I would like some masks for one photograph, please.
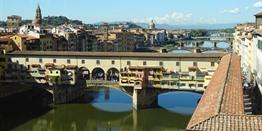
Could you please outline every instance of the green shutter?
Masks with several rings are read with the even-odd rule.
[[[259,40],[258,43],[258,48],[262,50],[262,41]]]

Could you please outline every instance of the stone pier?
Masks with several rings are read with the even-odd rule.
[[[134,87],[133,94],[133,108],[137,110],[139,109],[143,109],[148,108],[157,107],[158,103],[158,92],[151,88],[135,89]]]
[[[214,48],[217,48],[217,42],[214,42]]]
[[[53,96],[53,103],[56,104],[62,104],[70,102],[84,95],[84,88],[79,87],[75,86],[63,85],[65,86],[59,85],[60,86],[55,85],[54,87],[53,85],[53,91],[51,92]]]

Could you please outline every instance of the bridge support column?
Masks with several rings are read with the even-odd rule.
[[[133,108],[137,110],[146,108],[157,107],[158,103],[158,92],[155,90],[151,88],[151,89],[144,88],[142,89],[133,89]]]
[[[180,44],[180,47],[184,47],[184,43],[182,41]]]
[[[198,42],[196,42],[196,47],[198,48],[200,43]]]
[[[214,48],[217,48],[217,42],[214,42]]]

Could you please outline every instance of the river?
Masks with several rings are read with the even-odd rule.
[[[198,46],[206,48],[210,48],[211,49],[202,53],[221,53],[221,51],[214,50],[214,44],[209,41],[203,41],[205,42],[201,44]],[[177,49],[169,51],[169,53],[174,54],[188,54],[192,53],[191,51],[180,49]],[[224,42],[219,42],[217,45],[218,48],[224,49],[228,49],[230,46],[228,43]],[[185,47],[195,47],[195,44],[194,46],[191,42],[190,44],[185,44]]]
[[[86,92],[85,96],[79,100],[69,104],[58,105],[51,108],[42,108],[30,107],[30,104],[23,104],[23,106],[9,110],[1,111],[0,118],[1,116],[1,130],[28,131],[163,131],[184,130],[194,110],[201,95],[196,93],[188,92],[181,92],[177,91],[159,95],[158,101],[159,107],[155,108],[147,109],[136,111],[132,109],[132,98],[118,90],[106,88],[95,88]]]

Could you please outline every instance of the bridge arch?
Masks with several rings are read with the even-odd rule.
[[[91,79],[91,75],[89,70],[85,67],[80,67],[80,70],[79,68],[82,78],[84,78],[86,80],[90,80]]]
[[[105,80],[112,81],[119,81],[119,77],[120,71],[116,68],[113,67],[109,69],[108,70],[106,74],[107,79]]]
[[[105,80],[105,72],[102,68],[98,67],[94,68],[92,71],[92,75],[91,73],[92,77],[92,80]]]

